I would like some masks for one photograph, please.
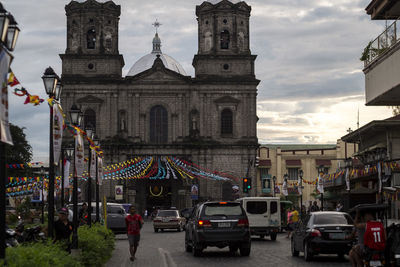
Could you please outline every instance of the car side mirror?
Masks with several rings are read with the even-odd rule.
[[[184,218],[189,219],[190,215],[191,214],[185,213],[183,214]]]

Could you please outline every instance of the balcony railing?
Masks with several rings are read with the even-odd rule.
[[[391,25],[387,27],[385,31],[379,35],[376,39],[370,42],[364,50],[364,51],[360,60],[364,61],[364,66],[366,67],[376,60],[381,55],[387,51],[400,41],[400,18],[399,20],[394,21]]]

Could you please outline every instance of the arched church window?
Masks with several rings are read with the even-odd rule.
[[[157,105],[152,108],[150,112],[150,142],[155,143],[167,143],[168,141],[168,113],[166,109],[160,105]]]
[[[89,126],[96,130],[96,115],[95,111],[91,109],[87,109],[84,113],[84,125],[85,127]]]
[[[223,135],[228,134],[232,134],[233,132],[233,114],[231,110],[229,109],[224,109],[221,114],[221,134]]]
[[[90,29],[87,33],[87,49],[95,49],[96,45],[96,32],[94,28]]]
[[[119,131],[122,132],[127,131],[127,127],[126,112],[125,110],[120,110],[118,116],[119,125],[118,126]]]
[[[225,30],[221,32],[221,49],[229,49],[230,41],[230,35],[229,31]]]

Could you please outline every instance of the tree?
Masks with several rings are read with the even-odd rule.
[[[14,145],[6,145],[6,164],[25,164],[30,162],[32,158],[32,148],[26,139],[26,136],[24,132],[24,128],[22,128],[12,124],[10,124],[10,130]],[[23,169],[8,169],[8,176],[13,176],[19,174],[28,173]]]

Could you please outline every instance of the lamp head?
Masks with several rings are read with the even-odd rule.
[[[51,67],[48,67],[45,71],[43,76],[42,77],[47,95],[52,96],[54,96],[56,86],[58,82],[59,78]]]

